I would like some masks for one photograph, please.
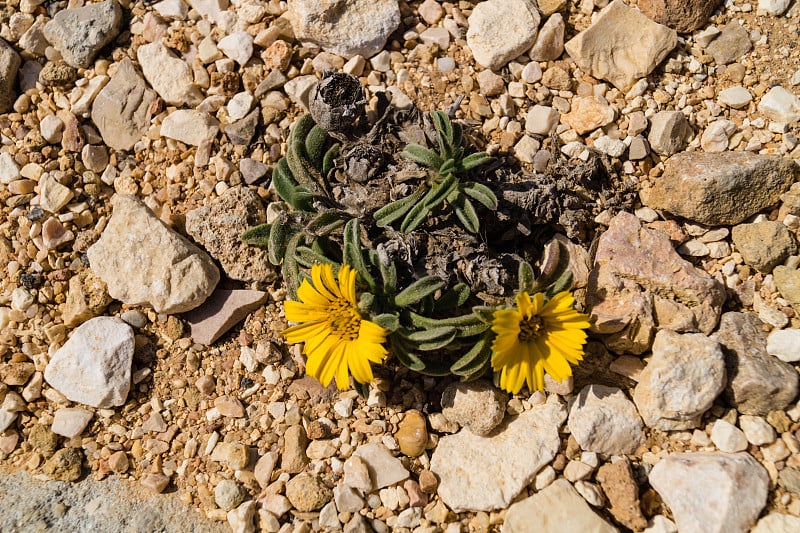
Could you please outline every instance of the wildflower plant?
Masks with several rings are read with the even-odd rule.
[[[362,183],[352,184],[338,139],[346,143],[353,139],[353,132],[325,132],[309,114],[298,120],[288,138],[286,156],[275,165],[271,184],[284,206],[270,223],[249,230],[243,236],[244,242],[266,248],[270,262],[281,268],[290,299],[285,302],[285,316],[291,324],[283,333],[288,343],[304,343],[307,373],[327,385],[335,379],[338,388],[349,388],[351,375],[360,393],[373,378],[373,365],[398,363],[413,371],[433,376],[454,375],[466,380],[478,378],[491,369],[498,373],[500,386],[516,394],[526,382],[530,391],[543,388],[545,372],[560,381],[572,374],[569,365],[580,362],[589,318],[575,310],[566,258],[562,244],[549,250],[536,277],[529,263],[518,256],[516,306],[506,306],[509,297],[489,298],[476,291],[474,281],[424,268],[406,254],[435,231],[429,224],[431,217],[476,243],[480,226],[474,200],[490,213],[498,208],[498,199],[489,186],[475,179],[477,169],[490,160],[485,152],[470,153],[462,127],[443,112],[430,113],[437,151],[415,143],[406,144],[385,176],[408,164],[424,167],[426,177],[410,187],[403,185],[410,194],[371,209],[342,200]],[[373,192],[390,188],[383,183],[377,183]],[[356,110],[349,115],[364,117]]]

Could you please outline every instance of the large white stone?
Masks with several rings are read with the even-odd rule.
[[[108,286],[108,293],[114,298],[130,305],[151,305],[158,313],[181,313],[201,305],[213,291],[220,277],[219,271],[209,256],[204,252],[161,222],[139,199],[128,195],[116,195],[112,200],[113,214],[100,238],[87,252],[92,268]]]
[[[643,441],[643,425],[634,405],[621,389],[599,385],[588,385],[581,390],[571,408],[568,423],[571,433],[583,450],[610,455],[633,454]]]
[[[800,529],[800,517],[774,512],[761,518],[756,525],[751,531],[751,533],[797,533]]]
[[[800,329],[792,328],[793,329],[773,330],[767,338],[767,352],[785,362],[793,362],[800,361]]]
[[[161,41],[152,43],[140,46],[137,51],[137,57],[145,78],[166,103],[171,105],[196,104],[203,98],[195,84],[189,65],[171,52]]]
[[[44,379],[53,387],[70,400],[97,408],[106,408],[123,405],[126,400],[130,386],[131,366],[134,349],[134,330],[126,323],[117,317],[97,317],[87,321],[76,329],[70,338],[53,356],[44,370]]]
[[[209,142],[213,140],[219,130],[216,119],[206,112],[202,112],[189,109],[178,109],[169,114],[163,121],[161,125],[161,135],[165,137],[171,138],[193,146],[198,146],[204,142]]]
[[[791,92],[780,86],[775,86],[762,96],[757,108],[759,112],[767,118],[774,121],[781,122],[795,122],[800,120],[800,99]]]
[[[552,395],[546,404],[537,406],[502,424],[487,436],[479,436],[466,429],[454,434],[441,437],[431,459],[431,469],[440,479],[438,494],[447,505],[456,512],[469,511],[488,511],[507,507],[522,490],[533,481],[537,472],[554,458],[560,443],[558,430],[566,417],[566,407],[559,402],[557,396]]]
[[[227,56],[243,66],[251,58],[253,51],[253,37],[247,32],[241,31],[235,32],[222,38],[217,44],[218,49],[222,51]]]
[[[86,427],[93,416],[91,411],[81,408],[62,408],[57,410],[54,414],[51,430],[55,434],[70,438],[80,435]]]
[[[650,484],[659,494],[672,511],[680,533],[744,533],[753,525],[766,504],[770,481],[766,470],[749,454],[742,452],[737,454],[715,453],[678,453],[667,456],[655,465],[649,475]]]
[[[780,16],[786,11],[790,4],[792,0],[759,0],[758,5],[758,9],[767,13],[774,16]]]
[[[469,27],[466,36],[467,43],[477,63],[488,69],[497,70],[513,59],[521,55],[535,43],[541,18],[535,3],[530,0],[488,0],[479,3],[475,6],[468,20]]]

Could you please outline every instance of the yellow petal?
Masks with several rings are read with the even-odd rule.
[[[338,364],[336,374],[336,382],[338,390],[347,390],[349,387],[349,371],[346,353],[348,343],[342,343],[335,348],[335,353],[338,360]]]
[[[339,272],[339,287],[342,294],[352,306],[357,306],[356,292],[355,287],[356,283],[356,279],[358,272],[347,265],[343,265]]]
[[[314,306],[321,308],[325,308],[329,305],[331,300],[320,294],[310,282],[305,278],[298,289],[298,298],[307,305]]]
[[[288,343],[292,344],[304,342],[326,332],[327,330],[325,323],[317,322],[307,322],[285,329],[282,333]]]
[[[360,324],[358,339],[361,341],[370,342],[381,344],[386,341],[387,332],[384,328],[373,322],[366,320],[362,320]]]
[[[287,320],[293,322],[326,321],[328,317],[328,313],[326,309],[316,306],[309,305],[304,303],[292,301],[284,301],[284,312]]]
[[[347,345],[346,353],[348,365],[355,380],[360,383],[369,383],[373,378],[373,374],[367,357],[360,351],[364,348],[357,343],[351,343]]]
[[[312,278],[315,289],[329,302],[333,301],[338,297],[330,290],[329,286],[324,279],[328,278],[333,279],[332,268],[331,264],[318,264],[312,266]]]

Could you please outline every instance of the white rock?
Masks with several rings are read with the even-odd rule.
[[[317,0],[294,0],[288,4],[287,15],[298,40],[311,42],[319,45],[324,50],[348,59],[358,55],[369,58],[382,50],[388,38],[400,25],[401,17],[397,0],[350,0],[346,2],[321,2]]]
[[[254,500],[250,500],[241,504],[235,509],[228,511],[227,516],[228,523],[234,533],[253,533],[255,530],[255,526],[254,521],[256,509],[256,503]]]
[[[163,0],[153,5],[153,8],[158,12],[161,17],[168,19],[185,20],[188,14],[188,6],[181,0]]]
[[[247,32],[241,31],[233,33],[222,38],[217,44],[218,49],[223,52],[226,56],[235,61],[240,65],[245,65],[252,55],[253,51],[253,37]]]
[[[657,463],[649,474],[650,484],[659,494],[671,510],[680,533],[719,533],[744,532],[755,523],[766,503],[770,482],[766,470],[749,454],[741,452],[736,454],[716,453],[681,453],[671,454]]]
[[[640,375],[633,398],[641,416],[647,426],[663,430],[691,429],[697,426],[703,413],[712,406],[714,400],[726,385],[725,359],[719,344],[701,333],[680,334],[667,330],[660,330],[656,335],[652,347],[653,357]]]
[[[333,490],[334,501],[339,512],[358,513],[364,506],[364,501],[361,497],[356,489],[347,485],[341,484],[335,486]]]
[[[439,27],[434,27],[424,30],[419,37],[424,44],[435,44],[438,46],[439,50],[446,51],[450,42],[450,34],[445,28]]]
[[[738,422],[748,442],[758,446],[766,444],[770,444],[776,440],[776,436],[774,428],[762,417],[751,415],[739,415]]]
[[[212,22],[219,22],[222,18],[223,14],[228,8],[229,4],[229,0],[187,0],[191,7],[204,18],[205,18]]]
[[[486,68],[493,70],[498,70],[511,60],[522,54],[535,43],[541,18],[535,3],[530,0],[487,0],[476,5],[468,19],[468,28],[466,36],[467,43],[477,63]]]
[[[116,194],[111,201],[114,207],[112,216],[98,241],[87,252],[92,268],[108,286],[109,296],[131,305],[151,305],[158,313],[181,313],[197,307],[211,295],[220,277],[219,270],[207,254],[165,225],[139,200],[132,196]]]
[[[0,183],[7,185],[8,184],[20,178],[20,170],[13,157],[9,152],[2,152],[0,155]]]
[[[773,330],[767,338],[767,352],[785,362],[793,362],[800,361],[800,329],[792,328],[791,329]]]
[[[748,445],[747,439],[742,430],[724,420],[720,419],[715,421],[712,428],[710,437],[715,446],[721,451],[728,453],[733,453],[746,450]]]
[[[70,400],[97,408],[106,408],[123,405],[126,401],[130,386],[131,368],[134,346],[134,336],[133,329],[120,319],[113,317],[96,317],[85,322],[75,330],[70,338],[53,356],[45,368],[44,377],[49,384]]]
[[[619,158],[624,154],[627,147],[623,141],[618,139],[615,139],[607,135],[602,135],[595,140],[593,145],[595,149],[611,157]]]
[[[533,163],[534,158],[540,147],[540,142],[529,135],[523,135],[514,147],[513,154],[520,161],[526,163]]]
[[[800,99],[788,90],[780,86],[775,86],[762,97],[757,107],[759,112],[767,118],[774,121],[791,123],[800,120]]]
[[[719,101],[724,104],[735,109],[745,108],[752,100],[752,95],[745,87],[739,86],[735,86],[722,90],[718,97]]]
[[[764,11],[770,15],[775,16],[779,16],[783,14],[788,8],[792,0],[758,0],[758,8],[760,11]]]
[[[800,531],[800,517],[773,512],[763,517],[762,517],[756,525],[751,531],[751,533],[795,533]]]
[[[537,62],[533,61],[525,65],[525,66],[521,72],[520,77],[521,80],[526,83],[532,84],[540,80],[541,80],[543,74],[541,68]]]
[[[634,405],[621,389],[599,385],[588,385],[580,391],[571,407],[568,422],[570,431],[583,450],[611,455],[633,454],[643,441],[643,425]]]
[[[205,142],[211,142],[215,137],[219,129],[217,122],[210,114],[189,109],[178,109],[169,114],[163,121],[161,125],[161,135],[165,137],[171,138],[193,146],[198,146]]]
[[[327,530],[331,530],[340,528],[341,524],[338,519],[337,514],[337,510],[334,502],[332,501],[324,506],[320,511],[318,520],[320,528],[323,528]]]
[[[71,439],[81,434],[86,427],[93,416],[92,412],[82,408],[62,408],[57,410],[54,414],[51,430],[54,433]]]
[[[380,443],[370,443],[359,446],[353,453],[353,457],[357,457],[366,465],[371,485],[371,490],[375,490],[389,486],[409,478],[409,471],[405,468],[400,460],[392,455],[388,448]],[[347,469],[347,462],[344,467]]]
[[[559,58],[563,52],[564,45],[565,24],[561,13],[555,13],[547,19],[539,31],[535,44],[528,54],[532,61],[540,62],[549,61],[553,61]]]
[[[302,107],[307,111],[308,110],[309,100],[311,93],[318,81],[315,75],[308,75],[304,76],[298,76],[288,81],[284,86],[284,90],[287,96],[294,102]]]
[[[17,411],[8,411],[0,408],[0,433],[5,432],[17,418]]]
[[[502,533],[563,533],[569,531],[590,533],[616,533],[618,530],[594,512],[567,480],[559,479],[535,494],[511,505],[506,512]]]
[[[558,430],[566,417],[566,409],[554,394],[546,404],[539,405],[515,418],[500,425],[490,436],[482,437],[463,429],[458,433],[441,437],[431,459],[431,469],[440,479],[438,494],[447,505],[456,512],[471,510],[484,511],[504,508],[529,484],[533,481],[537,472],[554,458],[559,448]]]
[[[45,210],[54,213],[58,213],[63,207],[67,205],[74,195],[72,190],[58,182],[52,174],[46,172],[39,181],[39,205]]]
[[[250,111],[255,101],[253,94],[249,92],[240,92],[233,96],[227,105],[228,117],[232,120],[238,120],[245,117]]]
[[[52,144],[60,143],[61,142],[64,125],[63,121],[54,114],[50,114],[43,118],[40,123],[40,132],[43,138],[48,142]]]
[[[560,119],[560,113],[555,109],[551,107],[538,105],[534,105],[528,112],[526,116],[525,128],[528,132],[541,135],[549,135],[555,128],[558,124]]]
[[[728,147],[729,137],[736,131],[736,127],[735,123],[729,120],[721,119],[713,122],[706,128],[701,137],[701,147],[706,152],[722,152]]]
[[[194,84],[194,79],[188,64],[173,54],[161,41],[140,46],[137,51],[137,58],[142,69],[144,77],[167,104],[178,105],[188,104],[193,105],[202,100],[202,95]]]

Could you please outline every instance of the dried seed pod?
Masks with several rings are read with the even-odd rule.
[[[340,133],[352,135],[365,114],[366,99],[363,87],[359,80],[354,76],[343,73],[327,73],[323,79],[318,83],[312,94],[309,107],[313,120],[321,127],[330,133]]]

